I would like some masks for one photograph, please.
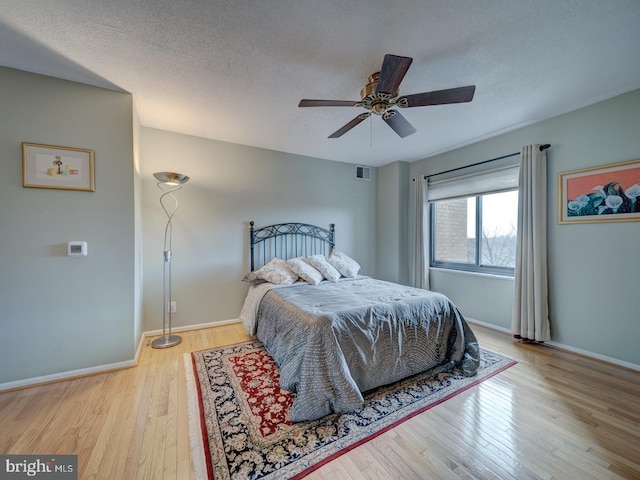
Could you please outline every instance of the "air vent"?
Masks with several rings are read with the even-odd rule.
[[[356,168],[356,179],[370,181],[371,179],[371,168],[367,166],[363,166],[357,165]]]

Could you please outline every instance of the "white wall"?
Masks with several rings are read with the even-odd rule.
[[[132,100],[130,95],[0,67],[0,164],[3,170],[0,179],[0,298],[0,384],[46,375],[131,360],[134,355],[135,279],[134,258],[134,173],[132,153]],[[95,153],[95,192],[23,188],[21,141],[92,149]],[[70,240],[88,241],[89,253],[88,257],[72,258],[66,256],[66,243]]]
[[[640,361],[638,342],[640,335],[640,316],[637,292],[640,257],[638,250],[640,222],[559,225],[557,216],[557,174],[567,171],[640,158],[640,89],[627,94],[484,141],[411,164],[410,175],[430,174],[519,151],[522,145],[551,143],[552,147],[548,151],[548,213],[549,297],[552,340],[570,347],[638,365]],[[511,326],[512,288],[503,279],[433,271],[430,276],[433,290],[441,290],[464,307],[462,311],[466,316],[503,327]]]
[[[174,326],[193,325],[238,318],[247,287],[240,279],[249,271],[248,222],[254,220],[257,227],[274,223],[301,222],[327,227],[335,222],[337,248],[352,256],[362,265],[364,274],[376,275],[376,169],[372,169],[372,182],[355,180],[355,165],[304,157],[147,128],[142,128],[142,160],[144,236],[144,331],[162,329],[162,291],[163,239],[166,217],[159,204],[160,192],[152,175],[159,171],[176,171],[192,177],[182,190],[175,192],[180,204],[174,219],[173,254],[173,298],[179,308],[173,318]]]

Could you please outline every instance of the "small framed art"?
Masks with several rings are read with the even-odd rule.
[[[89,191],[95,191],[94,172],[94,151],[85,149],[37,144],[22,142],[23,160],[23,187]]]
[[[558,177],[558,219],[560,223],[610,222],[625,221],[640,221],[640,160],[631,161],[560,173]]]

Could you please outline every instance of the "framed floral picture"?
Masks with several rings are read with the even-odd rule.
[[[94,174],[94,154],[93,150],[37,144],[22,142],[23,158],[23,187],[72,190],[95,191]]]
[[[573,223],[598,222],[640,221],[640,159],[627,162],[619,163],[561,173],[558,177],[558,190],[559,194],[558,209],[558,219],[560,224]]]

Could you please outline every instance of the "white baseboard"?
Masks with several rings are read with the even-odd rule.
[[[553,341],[545,342],[545,343],[555,348],[567,351],[598,360],[609,363],[639,372],[640,372],[640,365],[606,356],[566,345],[558,343]]]
[[[640,371],[640,365],[591,352],[556,342],[552,341],[547,341],[545,344],[555,348],[577,354],[594,359],[636,371]],[[484,327],[511,335],[510,329],[498,326],[471,318],[465,317],[468,323],[480,325]]]
[[[236,323],[240,323],[240,319],[230,319],[221,321],[190,325],[189,326],[173,327],[171,332],[181,332],[201,329],[232,324]],[[148,331],[143,333],[143,337],[157,336],[162,335],[162,328],[157,330]]]
[[[37,385],[86,376],[125,368],[129,368],[137,365],[137,359],[133,359],[115,363],[62,372],[48,375],[41,376],[20,380],[8,382],[0,384],[0,392],[23,388]]]
[[[103,365],[68,371],[47,375],[35,377],[3,383],[0,383],[0,392],[24,388],[49,383],[101,373],[120,369],[133,367],[137,365],[143,348],[146,342],[146,338],[161,335],[162,329],[143,332],[136,351],[134,359]],[[172,332],[182,332],[232,324],[240,322],[239,318],[217,322],[213,322],[172,328]]]
[[[485,322],[471,318],[465,316],[465,320],[469,323],[473,324],[477,324],[484,327],[501,332],[510,334],[510,330],[509,329]]]

